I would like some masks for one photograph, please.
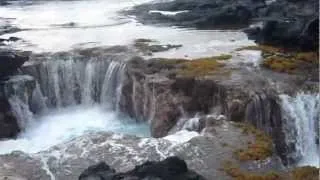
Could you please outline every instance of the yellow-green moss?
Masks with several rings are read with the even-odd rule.
[[[272,56],[267,58],[263,61],[262,65],[267,68],[271,69],[278,72],[282,72],[291,73],[299,67],[299,62],[294,60],[293,58],[289,58],[277,56]]]
[[[290,179],[295,180],[318,180],[319,178],[319,168],[308,166],[304,166],[306,167],[301,167],[293,169],[291,172],[292,178]]]
[[[169,65],[182,65],[177,68],[177,73],[178,75],[187,76],[193,76],[191,77],[200,76],[211,75],[215,73],[219,68],[224,66],[224,64],[218,61],[228,60],[232,57],[231,55],[223,54],[224,55],[194,59],[190,60],[184,59],[159,59],[159,63]]]
[[[214,56],[207,58],[201,58],[204,59],[219,60],[228,60],[232,58],[232,55],[228,54],[222,54],[218,56]]]
[[[180,64],[185,62],[189,60],[183,59],[172,59],[160,58],[162,59],[158,59],[158,61],[160,64],[173,65]]]
[[[259,174],[248,172],[242,171],[239,167],[235,165],[231,162],[230,161],[226,161],[223,165],[223,171],[225,172],[234,179],[237,180],[281,180],[282,178],[278,173],[272,172],[267,173],[263,174]]]
[[[319,178],[319,168],[311,167],[312,166],[299,167],[294,169],[289,172],[273,172],[263,173],[261,174],[249,172],[242,170],[236,165],[230,161],[225,161],[224,163],[223,161],[223,166],[222,170],[231,177],[236,180],[318,180]]]
[[[183,63],[183,67],[178,72],[178,74],[186,76],[201,76],[210,75],[214,73],[219,68],[224,66],[225,65],[221,63],[217,61],[218,60],[203,58],[205,59],[201,59],[191,60]]]
[[[295,59],[298,60],[311,63],[319,64],[319,56],[317,52],[300,52],[295,55]]]
[[[236,49],[236,51],[247,50],[259,50],[265,53],[276,53],[283,52],[284,50],[283,48],[271,46],[265,45],[255,45],[253,46],[247,46]]]
[[[261,50],[264,58],[262,65],[263,66],[277,72],[292,73],[296,72],[303,64],[309,64],[314,65],[314,64],[318,65],[319,63],[319,57],[317,52],[299,52],[281,48],[282,47],[276,47],[264,45],[260,45],[256,46],[250,46],[239,48],[238,47],[237,51],[244,50]]]
[[[257,129],[253,126],[248,124],[240,123],[237,126],[243,129],[243,133],[247,134],[251,134],[254,135],[254,142],[248,142],[248,147],[245,149],[239,149],[234,152],[235,155],[237,159],[241,161],[254,160],[263,160],[271,156],[273,151],[272,150],[272,140],[267,134],[262,131]]]

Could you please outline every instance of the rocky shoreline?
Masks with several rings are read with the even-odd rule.
[[[66,52],[37,54],[6,49],[0,52],[0,139],[16,138],[25,126],[14,114],[8,98],[14,96],[23,101],[30,112],[37,114],[43,107],[36,97],[40,94],[46,96],[46,106],[54,108],[68,106],[68,99],[57,99],[50,83],[50,74],[56,73],[57,78],[66,78],[62,71],[67,69],[62,62],[55,71],[51,71],[57,60],[70,63],[78,73],[87,70],[81,66],[89,61],[102,75],[112,65],[116,66],[112,83],[117,86],[112,92],[112,109],[136,120],[149,123],[152,137],[146,138],[108,133],[89,133],[35,154],[28,154],[17,152],[0,156],[0,178],[15,179],[65,180],[74,179],[84,180],[95,179],[187,179],[198,180],[250,178],[293,179],[290,167],[299,160],[287,155],[296,151],[294,145],[288,143],[284,128],[286,124],[280,95],[286,94],[294,96],[301,92],[319,93],[319,63],[318,59],[319,35],[318,0],[295,1],[233,0],[177,0],[168,2],[140,5],[122,13],[136,16],[138,21],[148,24],[157,24],[200,29],[242,29],[260,45],[241,48],[227,54],[209,57],[191,59],[187,57],[178,59],[149,58],[154,53],[182,47],[178,44],[168,45],[151,44],[155,41],[148,39],[137,39],[133,46],[119,46],[83,49]],[[81,82],[60,82],[59,89],[73,84],[75,88],[66,93],[76,103],[81,103],[83,96],[80,92]],[[92,96],[95,103],[101,103],[102,80],[101,76],[96,80]],[[261,53],[260,59],[249,62],[245,61],[251,53]],[[19,31],[13,27],[6,25],[1,27],[3,33]],[[316,169],[308,168],[296,176],[306,172],[313,175],[311,179],[317,177]],[[264,176],[268,171],[278,171],[276,175]],[[175,140],[188,135],[187,141],[179,142]],[[247,27],[255,21],[260,25]],[[59,92],[63,98],[66,92]],[[319,137],[315,138],[319,146]]]
[[[174,1],[154,3],[139,5],[128,11],[124,14],[134,15],[140,22],[148,24],[156,24],[171,25],[181,27],[192,27],[200,29],[239,29],[243,28],[250,38],[254,39],[258,43],[307,50],[317,50],[319,46],[319,1],[315,0],[302,0],[294,1],[290,0],[280,1],[248,0],[217,0],[213,1],[209,0],[201,0],[197,1],[187,0],[178,0]],[[246,28],[251,24],[258,24],[250,28]]]

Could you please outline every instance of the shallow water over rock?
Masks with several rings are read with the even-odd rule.
[[[92,0],[88,1],[40,1],[26,6],[22,5],[0,6],[0,17],[6,18],[10,18],[11,23],[24,30],[19,32],[4,35],[3,38],[7,38],[12,36],[24,39],[16,42],[8,43],[13,47],[20,49],[36,51],[36,52],[61,51],[69,50],[78,47],[91,47],[107,45],[123,45],[132,44],[135,39],[141,38],[154,39],[164,43],[177,44],[183,45],[182,47],[167,53],[160,53],[159,56],[178,57],[195,57],[226,53],[238,47],[245,45],[253,45],[254,43],[247,38],[245,34],[239,31],[213,31],[215,30],[200,31],[189,29],[181,29],[174,27],[160,27],[140,24],[132,17],[120,15],[117,12],[148,1],[144,0],[135,1],[127,0],[118,1],[112,0],[105,1],[101,0]]]

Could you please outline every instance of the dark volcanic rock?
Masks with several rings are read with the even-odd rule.
[[[258,43],[277,45],[283,46],[291,48],[299,48],[303,50],[317,50],[319,46],[319,2],[318,0],[309,0],[303,1],[299,0],[295,1],[276,1],[269,5],[260,16],[264,22],[263,26],[260,28],[254,28],[246,31],[252,39],[256,39]]]
[[[16,118],[13,114],[11,110],[11,108],[8,101],[4,98],[0,98],[0,139],[5,138],[14,138],[20,132],[20,128],[17,122]]]
[[[145,4],[137,6],[126,13],[134,15],[143,23],[156,24],[172,25],[184,27],[193,27],[201,29],[234,29],[245,28],[253,21],[263,22],[263,26],[244,29],[251,39],[255,39],[258,43],[289,47],[290,48],[299,48],[305,50],[316,50],[319,46],[319,0],[281,0],[267,3],[263,0],[199,0],[195,1],[191,0],[176,0],[168,2]]]
[[[203,29],[211,28],[215,28],[215,29],[228,27],[231,28],[237,28],[247,26],[252,18],[257,17],[257,13],[259,12],[259,9],[265,6],[264,0],[203,0],[199,0],[195,1],[191,0],[178,0],[162,3],[158,3],[141,5],[136,7],[127,13],[136,15],[138,19],[144,23],[161,23],[179,26],[188,27],[195,27]],[[173,11],[178,13],[170,15],[164,14],[157,11]]]
[[[1,63],[0,70],[0,79],[2,79],[6,76],[14,74],[18,68],[22,66],[29,58],[29,57],[26,53],[10,51],[2,50],[4,51],[0,51],[0,65]]]
[[[17,136],[20,131],[25,129],[28,117],[22,117],[18,111],[27,111],[24,106],[28,106],[34,104],[36,107],[35,99],[38,98],[34,96],[35,94],[34,92],[36,84],[35,80],[31,76],[25,75],[18,75],[14,76],[10,76],[7,80],[0,81],[0,138],[13,138]],[[14,104],[10,103],[14,101]]]
[[[13,94],[18,96],[23,97],[28,94],[24,91],[21,91],[19,95],[14,93],[20,89],[18,88],[24,89],[28,89],[26,84],[34,84],[33,80],[28,78],[27,79],[23,78],[10,78],[7,76],[15,74],[17,70],[24,62],[28,60],[28,56],[23,53],[11,51],[2,50],[0,53],[0,138],[12,138],[16,136],[20,132],[21,128],[18,123],[16,118],[11,108],[8,100]]]
[[[111,169],[108,165],[103,162],[96,165],[91,166],[87,169],[80,175],[79,180],[120,180],[124,179],[131,180],[147,180],[145,179],[152,180],[204,180],[204,178],[192,171],[188,170],[186,162],[176,157],[170,157],[160,162],[152,162],[148,161],[141,165],[137,166],[132,170],[124,173],[115,173],[115,170]]]

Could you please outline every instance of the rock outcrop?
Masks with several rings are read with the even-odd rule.
[[[183,27],[193,27],[201,29],[236,29],[245,28],[254,22],[259,22],[263,24],[262,26],[256,26],[245,30],[249,37],[262,44],[269,44],[291,48],[297,48],[305,50],[317,50],[319,46],[319,1],[315,0],[283,0],[279,1],[251,0],[200,0],[196,1],[188,0],[177,0],[173,1],[145,4],[137,6],[125,13],[133,14],[143,23],[171,25]]]
[[[15,138],[20,131],[20,127],[19,126],[16,118],[11,110],[10,104],[9,103],[7,99],[2,97],[0,100],[0,139],[5,138]]]
[[[282,46],[289,48],[298,48],[304,50],[318,50],[319,46],[319,1],[315,0],[299,0],[295,1],[289,0],[283,1],[276,1],[269,5],[260,16],[263,23],[262,27],[257,27],[250,30],[246,30],[251,38],[256,39],[258,43],[275,45]]]
[[[20,126],[19,121],[16,116],[12,110],[12,108],[9,103],[9,98],[13,96],[18,96],[24,99],[32,96],[32,92],[31,92],[35,85],[33,80],[31,77],[21,76],[9,76],[15,74],[22,64],[28,60],[28,56],[25,53],[5,50],[0,50],[0,65],[1,63],[0,70],[0,138],[12,138],[16,136],[20,131],[22,127]]]
[[[201,0],[197,1],[187,0],[177,0],[173,1],[147,4],[137,6],[127,13],[136,15],[138,19],[144,23],[160,23],[179,26],[186,27],[194,27],[202,29],[207,29],[211,28],[218,29],[223,29],[245,27],[249,24],[252,18],[257,17],[260,9],[266,6],[264,0],[214,0],[216,1],[208,0]],[[174,12],[171,14],[166,14],[165,11]]]
[[[13,75],[17,70],[19,68],[29,59],[29,56],[24,52],[20,52],[5,50],[1,50],[0,53],[0,59],[1,63],[0,70],[0,79],[2,79],[9,75]]]
[[[127,72],[126,77],[123,83],[121,96],[119,104],[121,111],[138,120],[145,121],[149,121],[150,125],[151,133],[153,137],[162,137],[177,130],[183,126],[177,128],[177,124],[184,124],[183,119],[194,117],[198,114],[224,115],[229,121],[248,122],[252,124],[256,127],[263,130],[268,134],[273,137],[276,149],[285,164],[287,162],[285,153],[289,151],[285,141],[285,136],[283,133],[281,109],[281,103],[277,95],[279,93],[293,93],[298,89],[294,88],[301,82],[294,76],[273,76],[261,69],[259,73],[252,71],[247,71],[227,65],[218,70],[213,74],[205,76],[187,76],[179,74],[179,70],[183,64],[178,60],[151,59],[147,61],[140,58],[135,58],[127,63]],[[195,130],[200,131],[203,125],[199,125]]]
[[[108,166],[106,163],[102,162],[98,164],[91,166],[87,169],[79,176],[79,180],[115,180],[128,179],[141,180],[145,179],[154,180],[204,180],[204,178],[192,171],[188,170],[187,165],[184,161],[177,157],[173,156],[159,162],[153,162],[149,161],[137,166],[132,170],[127,172],[121,173],[116,173],[116,171]]]

